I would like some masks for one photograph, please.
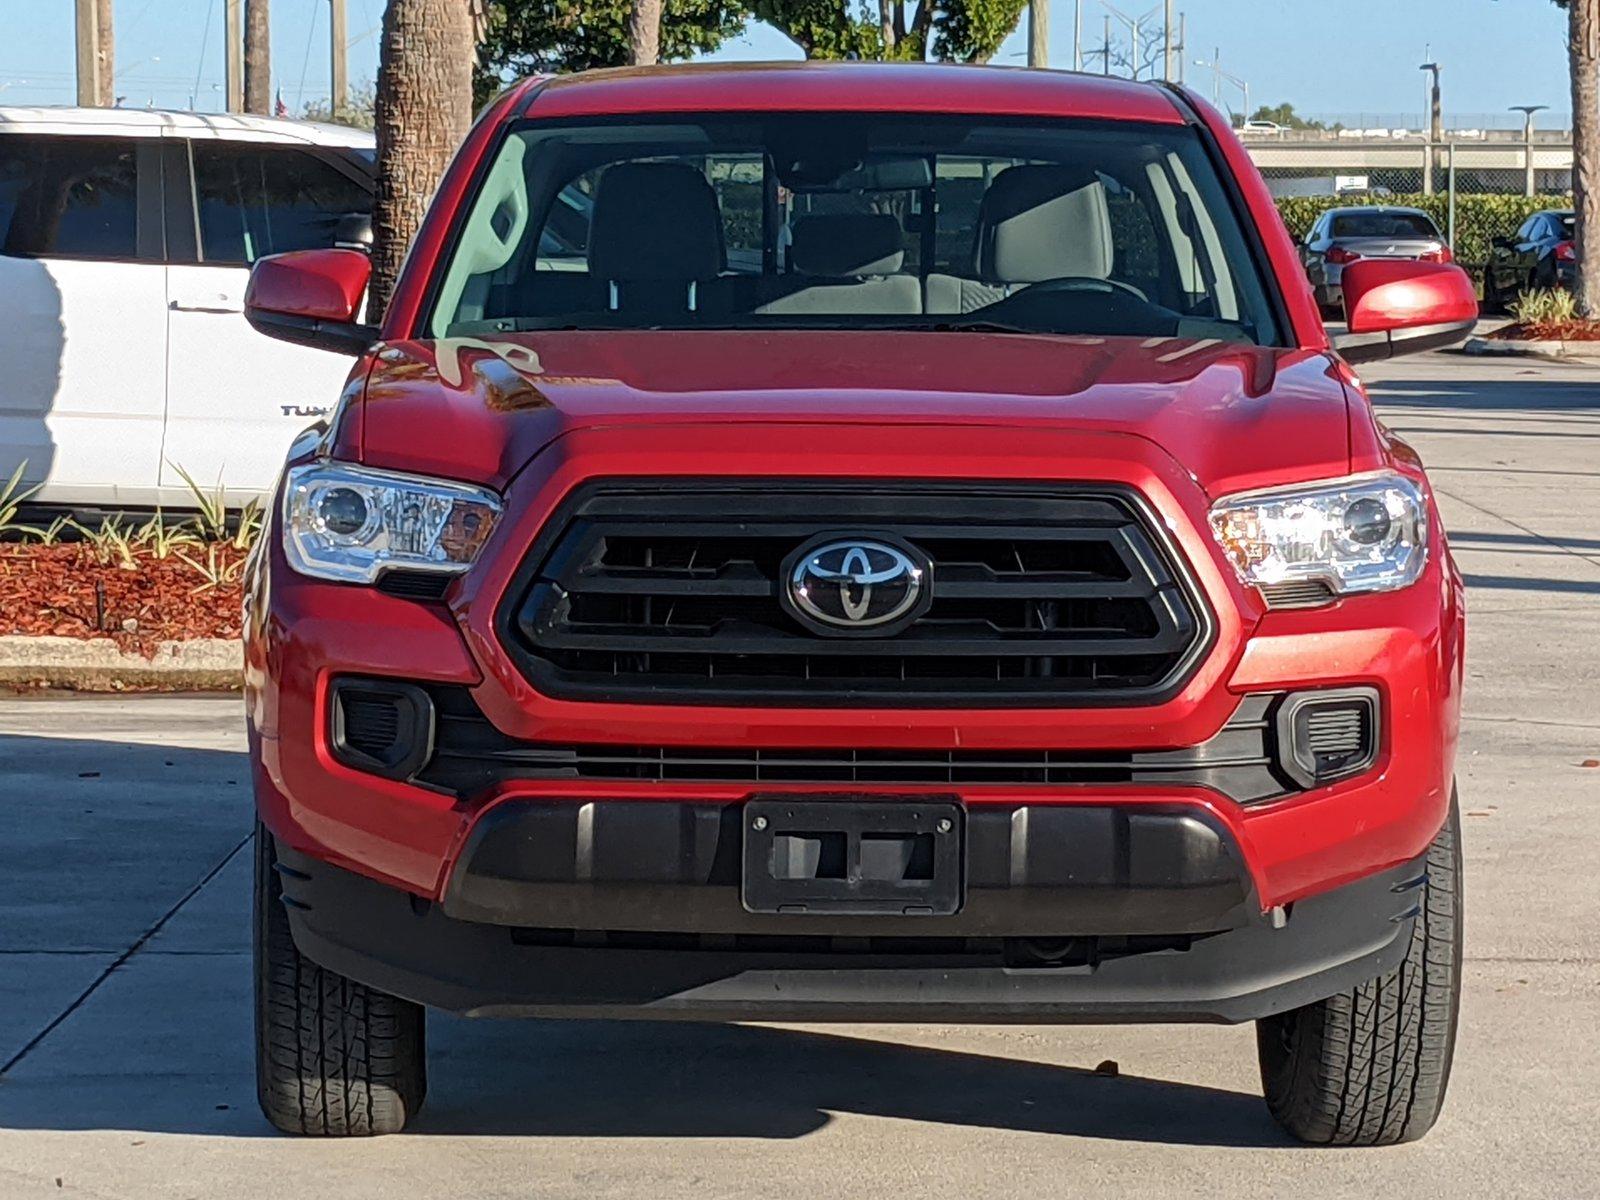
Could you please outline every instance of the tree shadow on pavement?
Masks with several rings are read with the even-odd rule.
[[[1600,415],[1600,377],[1577,380],[1562,379],[1545,372],[1524,377],[1483,379],[1381,380],[1370,384],[1367,390],[1378,408],[1457,410],[1466,413],[1490,412],[1494,413],[1519,412],[1549,416],[1572,414],[1576,416]]]

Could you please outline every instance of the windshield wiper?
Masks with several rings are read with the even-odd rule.
[[[898,326],[895,328],[912,328],[936,332],[964,332],[1028,334],[1033,335],[1056,332],[1035,326],[1028,326],[985,319],[944,321],[916,325]]]

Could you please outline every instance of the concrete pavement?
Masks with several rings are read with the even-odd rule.
[[[1594,1196],[1600,1135],[1600,769],[1581,766],[1600,752],[1600,370],[1426,355],[1368,371],[1388,421],[1425,454],[1471,591],[1467,711],[1460,774],[1466,826],[1468,953],[1462,1038],[1445,1118],[1421,1145],[1366,1153],[1290,1147],[1260,1105],[1249,1028],[713,1027],[431,1021],[431,1098],[413,1134],[360,1144],[293,1141],[273,1136],[255,1108],[251,1070],[247,905],[249,808],[236,699],[0,699],[0,1197],[184,1197],[626,1197],[1135,1195],[1256,1197],[1409,1194]],[[1093,1073],[1108,1058],[1121,1066],[1115,1079]]]

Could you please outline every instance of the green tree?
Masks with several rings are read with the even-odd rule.
[[[487,29],[480,45],[473,89],[480,104],[507,82],[524,75],[544,71],[572,71],[625,65],[630,62],[630,21],[634,6],[632,0],[491,0],[487,7]],[[713,50],[743,27],[749,13],[742,0],[664,0],[659,29],[659,61],[681,60]]]
[[[1302,118],[1296,113],[1292,104],[1285,102],[1273,106],[1261,105],[1249,119],[1253,121],[1269,121],[1289,129],[1304,130],[1322,130],[1328,127],[1323,122]]]
[[[839,59],[846,58],[921,61],[931,58],[943,61],[986,62],[1017,26],[1028,0],[922,0],[909,10],[906,0],[881,0],[870,6],[863,0],[753,0],[753,13],[791,39],[810,58]]]

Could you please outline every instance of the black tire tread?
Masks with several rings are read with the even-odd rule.
[[[286,1133],[319,1136],[366,1136],[398,1132],[421,1106],[426,1092],[424,1014],[421,1007],[323,968],[303,956],[295,947],[283,907],[270,836],[259,825],[256,832],[255,941],[257,1079],[259,1105],[270,1123]]]
[[[1443,1107],[1458,1020],[1462,949],[1459,814],[1453,798],[1448,820],[1431,845],[1427,859],[1427,882],[1419,891],[1419,909],[1405,960],[1395,971],[1323,1001],[1260,1021],[1257,1028],[1263,1085],[1268,1106],[1278,1123],[1300,1140],[1319,1145],[1378,1146],[1417,1140],[1431,1128]]]

